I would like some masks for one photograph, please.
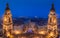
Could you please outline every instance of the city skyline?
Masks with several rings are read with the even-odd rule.
[[[32,21],[29,21],[28,23],[26,23],[20,26],[18,26],[18,27],[14,25],[16,23],[13,23],[12,16],[8,3],[6,4],[6,9],[5,9],[5,12],[3,17],[3,20],[2,20],[3,22],[2,22],[3,28],[2,29],[3,31],[2,32],[3,32],[3,38],[58,38],[59,37],[59,28],[58,27],[57,17],[56,17],[55,8],[54,8],[54,3],[52,3],[52,7],[51,7],[49,15],[48,15],[49,17],[48,17],[48,21],[46,26],[42,26],[43,28],[41,28],[41,26],[37,26],[38,25],[38,22],[32,22]],[[45,24],[43,23],[43,24]],[[25,25],[23,26],[23,25]],[[19,29],[18,28],[19,27]],[[40,22],[39,22],[40,23]],[[17,27],[17,28],[16,27]],[[45,27],[45,28],[44,28]],[[41,29],[40,29],[41,28]],[[16,36],[16,37],[15,37]]]
[[[0,28],[1,26],[0,31],[0,37],[3,38],[60,38],[60,20],[59,16],[60,18],[59,9],[59,5],[58,7],[59,4],[57,3],[60,3],[55,1],[57,0],[45,0],[47,1],[41,0],[16,0],[18,1],[14,0],[10,0],[6,1],[8,0],[2,0],[4,1],[0,0],[2,1],[0,2],[2,5],[0,9],[1,14],[0,15],[0,19],[1,17],[0,22]],[[21,17],[23,18],[20,18]],[[38,18],[39,17],[41,18]]]
[[[45,18],[43,17],[48,18],[48,14],[49,14],[52,3],[54,3],[54,6],[56,11],[57,17],[59,17],[60,19],[60,12],[59,14],[60,10],[59,12],[60,6],[59,8],[60,4],[59,6],[59,0],[55,1],[57,0],[51,1],[53,0],[41,0],[43,1],[39,0],[16,0],[18,1],[14,0],[16,1],[12,0],[7,0],[9,1],[5,0],[0,0],[0,5],[1,3],[0,8],[0,17],[2,17],[3,16],[6,5],[6,3],[8,3],[11,10],[12,16],[15,17],[25,16],[26,17],[34,17],[35,16]]]

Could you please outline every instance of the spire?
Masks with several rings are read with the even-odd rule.
[[[6,10],[10,10],[9,7],[8,2],[6,5]]]
[[[8,13],[10,10],[8,3],[6,4],[5,15],[8,14]]]
[[[52,10],[55,11],[54,4],[53,2],[52,5],[51,12]]]

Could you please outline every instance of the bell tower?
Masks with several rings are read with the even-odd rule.
[[[3,18],[3,34],[7,36],[8,37],[9,37],[13,29],[13,25],[11,12],[9,8],[9,6],[7,2],[5,12]]]
[[[48,32],[48,36],[46,37],[51,38],[56,38],[58,33],[57,28],[57,20],[55,11],[54,6],[54,4],[52,4],[52,8],[51,8],[48,20],[47,30]]]

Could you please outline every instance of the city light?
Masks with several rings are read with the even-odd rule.
[[[39,31],[40,32],[38,33],[43,35],[47,32],[43,31]]]
[[[54,33],[52,32],[51,31],[50,36],[54,36]]]
[[[17,34],[21,34],[21,31],[15,30],[14,33]]]
[[[7,33],[7,37],[11,36],[10,35],[10,33]]]
[[[14,38],[12,37],[14,36],[9,33],[7,33],[7,37]]]
[[[22,36],[24,37],[20,37],[23,38],[28,38],[26,37]]]

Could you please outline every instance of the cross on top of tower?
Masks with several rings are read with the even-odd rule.
[[[53,2],[52,5],[51,11],[55,11],[54,4]]]

